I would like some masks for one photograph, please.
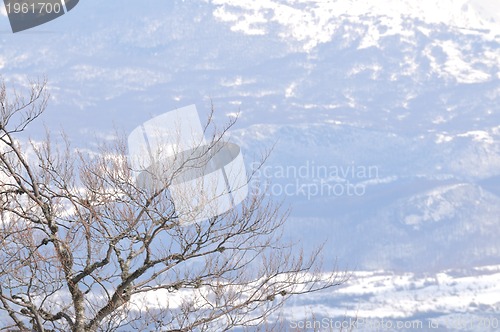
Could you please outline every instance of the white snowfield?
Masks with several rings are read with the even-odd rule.
[[[345,1],[309,0],[265,0],[259,1],[241,0],[214,0],[215,8],[213,14],[215,18],[230,25],[230,30],[248,35],[265,35],[276,36],[288,43],[293,51],[310,53],[319,45],[335,41],[341,48],[354,45],[359,49],[374,47],[380,48],[382,39],[391,36],[398,36],[407,43],[417,46],[418,33],[435,39],[430,33],[443,27],[463,35],[478,35],[486,41],[500,41],[500,2],[484,0],[403,1],[399,0],[374,1],[350,0]],[[450,77],[460,83],[478,83],[500,77],[500,50],[496,48],[487,48],[479,54],[471,51],[471,46],[442,35],[419,51],[430,60],[432,71],[443,77]],[[418,65],[410,58],[405,59],[408,74],[413,75]],[[444,63],[433,54],[436,49],[447,54]],[[490,71],[478,68],[480,63],[490,68],[497,68],[495,76]]]
[[[350,281],[331,292],[329,301],[325,301],[325,294],[311,294],[295,300],[287,309],[285,316],[293,325],[322,324],[325,331],[336,330],[325,328],[334,327],[343,321],[356,327],[355,331],[394,331],[398,330],[411,331],[427,331],[430,323],[435,328],[452,331],[498,331],[500,317],[498,316],[500,289],[498,282],[500,275],[500,266],[492,265],[473,268],[466,271],[444,271],[439,273],[416,275],[411,273],[401,274],[379,271],[355,272]],[[440,313],[424,319],[426,313]],[[311,318],[314,311],[315,319]],[[305,306],[310,310],[304,310]]]
[[[304,50],[310,50],[319,44],[330,41],[337,28],[345,18],[358,23],[371,19],[380,29],[371,30],[371,35],[366,38],[376,39],[383,35],[402,34],[405,30],[405,18],[415,19],[428,24],[442,24],[460,29],[475,31],[483,30],[488,38],[498,38],[500,33],[500,2],[485,0],[425,0],[419,1],[403,0],[368,1],[358,0],[337,1],[327,0],[257,0],[215,0],[212,2],[218,6],[214,14],[219,20],[232,23],[232,30],[252,35],[262,35],[268,33],[267,24],[273,23],[282,26],[281,37],[294,39],[303,43]],[[379,32],[381,27],[386,32]]]

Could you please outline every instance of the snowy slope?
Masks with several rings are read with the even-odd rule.
[[[313,122],[340,121],[355,125],[418,131],[460,129],[464,131],[493,125],[500,73],[500,57],[497,34],[485,18],[472,19],[476,2],[465,7],[456,2],[442,2],[443,8],[435,18],[423,19],[426,14],[439,12],[423,5],[409,5],[403,18],[395,2],[377,6],[345,1],[263,2],[214,2],[150,1],[140,6],[131,1],[112,3],[89,0],[58,20],[21,34],[8,34],[8,22],[5,18],[0,23],[2,73],[8,79],[19,80],[29,75],[47,75],[50,79],[53,97],[51,121],[62,121],[66,127],[79,122],[92,131],[105,131],[124,111],[129,116],[115,125],[129,128],[154,114],[194,102],[206,108],[210,99],[224,112],[242,111],[241,125],[260,123],[265,113],[267,122],[294,122],[306,119]],[[266,34],[249,36],[233,26],[262,17]],[[369,48],[366,39],[377,30],[377,38]],[[311,20],[301,24],[301,16]],[[98,127],[94,118],[102,119]],[[469,27],[467,32],[457,26]],[[493,15],[494,7],[486,12]],[[294,36],[301,31],[305,36]],[[387,9],[387,15],[380,14]]]
[[[366,269],[386,268],[395,270],[434,271],[449,268],[461,268],[473,265],[498,263],[500,247],[497,240],[500,235],[500,197],[493,180],[500,175],[500,137],[496,127],[481,133],[472,132],[446,136],[415,137],[342,125],[317,125],[289,126],[258,125],[232,133],[231,138],[243,147],[248,155],[274,145],[274,151],[266,165],[257,171],[251,182],[253,188],[265,188],[270,196],[284,200],[294,208],[288,231],[298,239],[305,235],[316,241],[302,241],[307,245],[328,239],[330,260],[337,257],[346,264]]]
[[[282,0],[266,1],[216,0],[212,2],[217,5],[214,15],[222,21],[230,23],[232,31],[237,31],[250,35],[263,35],[269,33],[271,24],[278,24],[281,38],[288,40],[294,40],[301,43],[304,50],[309,51],[319,44],[331,41],[334,34],[347,21],[359,23],[370,27],[368,33],[364,35],[361,47],[376,46],[380,38],[396,34],[407,35],[411,33],[408,28],[408,21],[418,21],[428,25],[444,25],[453,29],[458,29],[466,33],[473,33],[479,31],[487,38],[498,39],[500,32],[500,6],[491,1],[485,0],[448,0],[436,2],[431,0],[426,0],[417,2],[411,1],[390,0],[373,2],[369,2],[358,0],[336,1],[328,1],[306,0],[300,1]]]
[[[357,331],[497,331],[499,327],[500,311],[498,279],[500,278],[498,265],[464,270],[449,270],[438,273],[415,274],[409,273],[399,275],[387,273],[382,271],[358,272],[352,275],[351,281],[335,290],[328,297],[323,294],[313,294],[307,298],[297,298],[284,315],[291,327],[315,323],[322,327],[321,331],[337,331],[343,323],[345,328],[351,326]],[[325,305],[317,306],[318,301]]]

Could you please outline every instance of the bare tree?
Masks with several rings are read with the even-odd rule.
[[[320,248],[309,257],[281,240],[281,230],[288,214],[263,195],[252,193],[239,207],[205,221],[189,224],[180,223],[169,193],[169,186],[188,164],[176,162],[173,176],[157,185],[148,187],[139,186],[133,176],[124,139],[100,147],[98,153],[90,153],[71,148],[67,138],[55,144],[49,133],[43,142],[27,141],[23,144],[16,135],[22,131],[47,108],[46,81],[32,83],[29,92],[24,94],[7,89],[4,82],[0,87],[0,242],[0,318],[1,330],[16,331],[112,331],[129,330],[152,331],[222,331],[261,324],[292,295],[308,293],[337,285],[344,281],[345,274],[323,273],[319,258]],[[207,149],[217,149],[231,123],[224,130],[213,133]]]

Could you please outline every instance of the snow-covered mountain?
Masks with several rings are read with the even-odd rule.
[[[327,239],[328,259],[338,258],[340,266],[369,272],[358,274],[353,283],[366,281],[366,292],[362,294],[349,285],[340,292],[352,302],[380,304],[404,297],[413,282],[408,306],[423,301],[429,304],[428,311],[408,311],[405,317],[449,315],[459,312],[498,315],[499,307],[483,295],[499,276],[478,267],[500,264],[500,95],[500,3],[489,0],[455,0],[429,1],[387,0],[375,2],[356,0],[188,0],[108,1],[86,0],[57,20],[25,32],[11,34],[4,8],[0,17],[0,73],[9,83],[23,85],[29,77],[48,76],[52,99],[43,121],[52,130],[64,129],[76,145],[84,145],[95,136],[111,140],[115,128],[128,132],[154,115],[193,103],[206,114],[212,101],[216,108],[216,121],[222,123],[239,110],[241,117],[230,137],[243,147],[249,168],[262,150],[275,146],[266,167],[254,177],[253,184],[265,184],[271,194],[293,208],[286,235],[308,247]],[[470,288],[479,296],[461,308],[445,303],[432,303],[435,290],[421,275],[444,273],[453,280],[450,268],[471,274],[456,280],[463,288],[444,287],[439,290],[446,298]],[[403,288],[395,286],[388,292],[377,292],[385,282],[377,279],[376,274],[393,280],[411,275]],[[321,303],[333,307],[346,302],[332,294],[317,296],[301,306]],[[43,124],[30,126],[28,135],[39,137],[44,130]],[[489,280],[486,288],[472,286],[485,278]],[[387,310],[394,318],[398,309],[394,306]],[[376,301],[364,295],[378,293]],[[361,317],[374,308],[364,307]]]
[[[464,270],[448,270],[438,273],[415,273],[393,274],[382,271],[357,272],[353,281],[328,294],[317,294],[297,299],[289,305],[284,316],[290,322],[290,326],[305,327],[305,331],[312,331],[315,323],[318,331],[336,331],[341,330],[370,331],[498,331],[500,318],[498,297],[499,293],[498,278],[500,278],[498,265]],[[316,306],[318,302],[323,303],[321,307]]]
[[[270,195],[280,196],[293,204],[295,214],[289,223],[290,231],[298,238],[305,234],[316,242],[329,239],[332,252],[347,264],[353,264],[360,268],[417,271],[434,271],[446,268],[464,268],[472,265],[495,264],[498,260],[500,246],[497,240],[500,230],[498,184],[496,178],[500,169],[500,137],[495,127],[488,132],[467,132],[445,139],[437,135],[413,136],[340,125],[298,125],[294,126],[256,125],[231,134],[232,138],[249,151],[258,151],[275,143],[274,153],[267,164],[254,175],[254,187],[265,184]],[[248,142],[248,137],[261,137],[253,141]]]
[[[420,132],[428,130],[467,130],[494,125],[500,62],[497,6],[488,2],[442,1],[443,9],[437,10],[431,1],[416,5],[409,1],[396,1],[371,5],[356,1],[240,1],[230,2],[152,1],[139,6],[132,1],[113,3],[89,0],[61,18],[40,27],[18,34],[9,34],[7,18],[0,22],[2,50],[0,61],[3,75],[13,79],[31,75],[48,75],[53,92],[52,115],[69,126],[77,116],[80,124],[93,117],[107,118],[100,130],[105,130],[121,111],[133,116],[116,125],[136,123],[157,113],[193,102],[208,107],[210,97],[217,107],[228,112],[242,109],[241,126],[262,122],[262,114],[266,114],[266,122],[320,122],[337,121],[358,126]],[[246,25],[262,28],[261,34],[251,34]],[[478,10],[488,5],[493,9]]]
[[[358,23],[359,27],[368,27],[367,33],[363,35],[359,47],[364,48],[372,46],[379,46],[378,42],[384,37],[396,35],[411,37],[415,34],[408,23],[412,21],[420,25],[419,29],[426,35],[429,31],[424,26],[445,26],[449,29],[456,29],[466,34],[481,34],[488,39],[497,39],[499,32],[500,11],[498,5],[486,0],[445,0],[438,2],[427,0],[417,2],[390,0],[375,2],[369,2],[358,0],[332,1],[307,0],[297,1],[289,0],[259,1],[223,0],[212,1],[218,7],[214,12],[215,17],[231,24],[231,29],[249,35],[267,35],[272,29],[270,23],[278,26],[279,35],[288,42],[296,42],[302,44],[302,50],[309,51],[320,44],[331,42],[339,29],[347,23]],[[347,39],[354,37],[346,35]]]

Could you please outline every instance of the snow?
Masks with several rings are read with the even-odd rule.
[[[440,133],[436,134],[437,137],[435,142],[438,144],[450,142],[453,140],[454,136],[446,134],[447,133]]]
[[[471,137],[474,141],[479,142],[483,142],[487,144],[494,144],[495,141],[493,137],[487,132],[483,130],[473,130],[475,131],[470,131],[460,134],[457,135],[457,137]]]
[[[304,299],[291,300],[293,304],[287,308],[286,315],[287,319],[297,321],[310,318],[300,309],[302,305],[308,305],[311,312],[320,313],[319,318],[323,317],[336,318],[379,319],[383,318],[398,319],[411,319],[419,316],[425,318],[427,314],[434,313],[426,318],[434,319],[454,312],[475,314],[480,305],[491,307],[492,310],[500,310],[500,283],[500,273],[497,265],[495,269],[486,266],[486,271],[481,274],[472,271],[461,271],[458,276],[456,271],[445,271],[433,274],[421,275],[410,273],[397,274],[378,271],[366,271],[354,272],[350,280],[345,284],[331,291],[331,300],[325,305],[315,305],[323,295],[310,294]],[[482,266],[475,269],[482,270]]]
[[[360,0],[336,1],[303,0],[299,1],[285,0],[262,0],[258,1],[248,0],[216,0],[212,2],[218,7],[214,11],[214,16],[224,22],[230,23],[232,30],[251,35],[268,33],[267,24],[275,23],[282,27],[280,34],[281,38],[292,38],[302,43],[304,51],[310,51],[321,43],[329,42],[337,29],[341,20],[347,18],[354,20],[364,17],[380,20],[380,24],[371,25],[359,48],[378,46],[379,37],[396,34],[405,34],[404,21],[406,17],[423,21],[428,24],[443,24],[458,28],[470,30],[488,30],[488,38],[497,38],[500,33],[500,3],[486,0],[443,0],[436,3],[434,0],[412,1],[388,0],[384,1],[370,2]],[[386,30],[385,34],[379,31],[382,26]]]
[[[491,77],[483,71],[474,68],[477,61],[471,57],[467,58],[461,48],[464,46],[449,40],[443,42],[439,45],[446,54],[447,58],[444,67],[444,71],[448,73],[451,77],[455,77],[459,83],[476,83],[488,81]]]
[[[230,25],[231,30],[248,35],[276,35],[290,44],[293,49],[310,53],[321,44],[332,42],[336,35],[340,34],[345,48],[354,42],[358,43],[357,49],[361,50],[373,47],[382,48],[381,43],[384,38],[395,35],[400,36],[404,42],[415,45],[416,31],[421,31],[428,36],[441,25],[446,25],[464,34],[477,34],[488,40],[500,40],[500,4],[481,0],[449,0],[437,2],[428,0],[418,2],[389,0],[381,2],[368,2],[359,0],[341,1],[291,0],[255,1],[217,0],[213,2],[216,7],[213,12],[215,18]],[[496,76],[500,76],[500,71],[494,70],[488,71],[484,69],[484,63],[489,69],[500,68],[500,50],[493,48],[481,54],[470,53],[472,45],[463,45],[459,42],[445,39],[436,41],[433,45],[427,46],[424,52],[429,59],[434,72],[441,76],[453,78],[460,83],[476,83],[485,82],[491,79],[491,72],[496,72]],[[410,76],[416,72],[417,67],[416,60],[408,56],[403,63],[405,68],[401,68],[400,75]],[[436,47],[440,48],[447,55],[444,64],[435,58],[430,50]],[[408,19],[415,21],[409,25]],[[359,69],[353,68],[354,73]]]

